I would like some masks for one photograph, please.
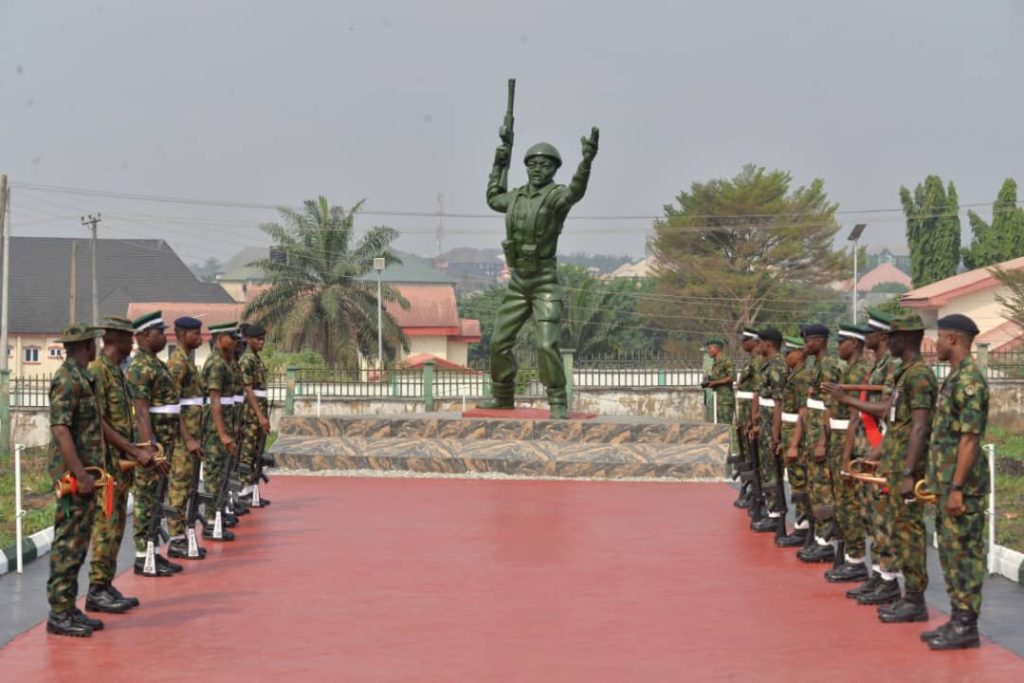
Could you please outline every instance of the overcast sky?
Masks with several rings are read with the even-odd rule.
[[[789,170],[800,185],[820,176],[843,211],[898,208],[898,188],[935,172],[957,184],[962,204],[991,203],[1004,177],[1024,178],[1023,2],[1017,0],[808,2],[637,0],[627,3],[456,0],[344,2],[178,1],[0,0],[0,172],[8,172],[14,185],[14,234],[86,235],[77,216],[102,211],[101,237],[165,237],[189,260],[229,256],[241,246],[262,243],[256,224],[273,218],[273,211],[133,201],[32,190],[30,184],[261,204],[296,204],[321,192],[345,207],[365,197],[367,209],[432,212],[441,193],[449,212],[488,214],[483,193],[504,108],[507,77],[518,77],[515,183],[525,179],[519,157],[531,142],[542,139],[556,143],[566,160],[563,182],[579,159],[579,137],[596,124],[602,129],[601,145],[587,197],[573,211],[578,216],[651,216],[691,182],[735,174],[746,161]],[[570,221],[560,250],[641,254],[650,219]],[[501,218],[447,218],[445,247],[498,245],[503,228]],[[399,248],[431,254],[436,218],[364,216],[358,225],[388,224],[403,231]],[[869,222],[866,238],[876,244],[904,240],[900,213],[843,214],[843,223]]]

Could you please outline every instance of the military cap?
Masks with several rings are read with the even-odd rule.
[[[801,330],[801,336],[805,339],[814,337],[827,338],[830,336],[830,331],[827,326],[820,324],[811,324],[804,326]]]
[[[524,161],[529,161],[529,159],[535,156],[543,156],[555,160],[559,166],[562,164],[562,159],[557,149],[549,143],[543,142],[532,145],[527,151],[524,157]]]
[[[873,308],[868,310],[868,325],[874,330],[887,332],[891,330],[891,323],[893,316],[877,308]]]
[[[726,346],[724,340],[718,337],[712,337],[705,340],[704,345],[707,346],[716,345],[723,348]]]
[[[744,326],[742,329],[741,336],[745,339],[758,339],[758,330],[751,326]]]
[[[251,338],[258,338],[266,336],[266,331],[264,327],[258,324],[252,323],[245,323],[240,326],[242,334],[246,337]]]
[[[163,320],[161,311],[154,311],[136,318],[132,323],[135,334],[139,334],[150,328],[166,329],[166,325]]]
[[[941,318],[937,322],[937,326],[939,330],[952,331],[960,332],[969,335],[974,336],[979,333],[979,329],[973,320],[968,316],[961,314],[952,314]]]
[[[783,341],[783,337],[780,331],[773,327],[768,327],[759,331],[758,336],[760,340],[769,341],[780,343]]]
[[[240,342],[244,340],[242,333],[237,329],[230,332],[231,337],[237,342]]]
[[[784,339],[784,347],[786,351],[803,350],[804,346],[804,341],[801,337],[786,336]]]
[[[102,334],[103,329],[82,323],[75,323],[68,326],[63,330],[62,335],[57,341],[66,344],[76,342],[86,341],[94,339]]]
[[[202,323],[199,319],[189,316],[178,317],[174,322],[174,327],[179,329],[188,330],[194,330],[201,329]]]
[[[233,321],[232,322],[222,323],[214,325],[209,325],[208,328],[211,334],[215,336],[221,334],[234,334],[238,329],[237,322]]]
[[[117,316],[106,316],[99,326],[102,330],[126,332],[130,334],[134,332],[134,327],[132,321],[126,318]]]
[[[920,315],[913,313],[904,313],[894,317],[890,322],[890,332],[911,332],[924,330],[924,325]]]
[[[840,339],[849,338],[864,341],[866,335],[872,332],[873,328],[863,325],[840,324],[839,327],[838,336]]]

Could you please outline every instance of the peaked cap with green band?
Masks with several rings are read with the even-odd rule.
[[[874,331],[874,328],[864,325],[840,324],[839,329],[838,336],[840,340],[845,339],[852,339],[864,341],[866,335]]]
[[[707,346],[716,345],[724,349],[726,345],[723,339],[716,337],[706,339],[703,345]]]
[[[208,325],[208,329],[213,336],[221,334],[232,334],[238,331],[238,325],[237,321]]]
[[[132,324],[135,334],[139,334],[151,328],[165,329],[166,325],[162,318],[162,311],[157,310],[143,315],[132,321]]]
[[[66,344],[76,342],[86,341],[94,339],[102,334],[103,329],[82,323],[74,323],[64,329],[62,335],[57,342]]]
[[[113,316],[106,316],[101,322],[99,326],[102,330],[126,332],[130,334],[135,332],[135,328],[132,321],[125,317]]]
[[[890,323],[891,332],[911,332],[924,330],[924,324],[919,314],[915,313],[905,313],[898,316],[893,317]]]
[[[759,336],[758,330],[754,327],[750,326],[744,326],[742,329],[741,335],[745,340],[749,339],[753,340],[757,340]]]
[[[891,328],[891,323],[894,316],[878,308],[873,308],[868,310],[868,326],[872,328],[872,331],[881,331],[888,332]]]
[[[787,336],[784,339],[784,347],[786,351],[803,350],[805,345],[805,340],[799,337]]]

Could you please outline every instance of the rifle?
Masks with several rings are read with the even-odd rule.
[[[163,527],[162,522],[165,517],[180,517],[182,512],[164,502],[169,482],[169,476],[157,473],[158,479],[157,489],[150,512],[146,535],[147,545],[143,568],[143,573],[151,576],[157,573],[155,559],[156,547],[170,540],[169,536]],[[164,452],[161,445],[157,443],[157,454],[153,460],[165,459]],[[173,441],[171,447],[173,453]]]
[[[503,123],[499,131],[499,137],[503,143],[509,148],[510,152],[513,145],[514,135],[514,107],[516,80],[511,77],[508,82],[507,108]],[[507,187],[508,171],[511,155],[501,174],[501,187]]]
[[[199,484],[202,465],[202,458],[194,455],[192,472],[190,476],[189,493],[186,500],[185,513],[185,532],[188,545],[187,554],[189,558],[198,558],[202,554],[198,545],[195,529],[197,521],[205,528],[207,523],[204,517],[199,514],[199,507],[201,503],[208,505],[212,504],[214,500],[211,494],[199,491]],[[205,411],[201,409],[200,414],[199,433],[198,438],[202,444],[205,424]]]
[[[785,484],[783,475],[784,469],[783,461],[784,457],[782,453],[778,453],[774,455],[775,464],[776,486],[775,496],[777,505],[779,509],[772,511],[781,513],[779,519],[775,535],[776,540],[787,536],[786,518],[788,511],[786,500]]]
[[[273,465],[273,459],[264,454],[264,450],[268,434],[261,430],[260,440],[258,445],[253,482],[253,489],[250,507],[263,507],[263,504],[259,489],[261,480],[265,483],[269,483],[269,479],[263,471],[264,466],[268,464]]]
[[[763,493],[760,473],[759,450],[758,439],[748,436],[748,446],[751,457],[749,470],[741,472],[741,482],[751,486],[751,502],[748,508],[748,513],[752,521],[758,521],[762,515]]]

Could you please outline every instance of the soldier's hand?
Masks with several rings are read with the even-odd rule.
[[[188,438],[185,442],[187,452],[194,456],[201,457],[202,450],[199,441],[193,438]]]
[[[153,454],[147,449],[133,446],[129,453],[130,456],[143,467],[150,467],[153,463]]]
[[[881,460],[882,454],[882,450],[881,445],[871,449],[865,459],[869,462],[877,462]]]
[[[815,448],[814,453],[814,457],[817,462],[824,462],[826,459],[826,448],[824,444],[818,444]]]
[[[581,137],[582,156],[589,161],[594,159],[597,155],[598,149],[599,131],[597,127],[593,127],[589,138],[585,137]]]
[[[170,463],[167,459],[163,458],[158,460],[154,457],[154,468],[160,476],[167,476],[170,472],[171,468]]]
[[[79,495],[90,495],[96,490],[95,480],[91,474],[87,472],[83,472],[80,476],[76,476],[77,482],[77,490]]]
[[[230,453],[234,452],[236,448],[236,444],[234,439],[230,435],[224,434],[219,434],[219,438],[222,444]]]
[[[905,476],[901,478],[899,489],[899,495],[905,500],[912,500],[915,498],[914,489],[915,482],[913,477]]]
[[[840,389],[838,384],[829,382],[823,382],[820,386],[821,391],[827,394],[840,403],[845,403],[849,397],[845,392]]]
[[[785,458],[787,462],[794,462],[798,460],[799,454],[797,446],[792,446],[788,448],[786,453]]]
[[[266,417],[261,415],[258,421],[260,429],[265,433],[269,433],[270,429],[270,425],[269,421]]]
[[[506,166],[510,164],[511,156],[511,146],[508,144],[504,144],[497,147],[496,152],[496,161],[499,165]]]
[[[961,491],[951,491],[947,497],[946,506],[947,513],[953,516],[960,516],[966,512],[966,507],[963,501],[963,495]]]

